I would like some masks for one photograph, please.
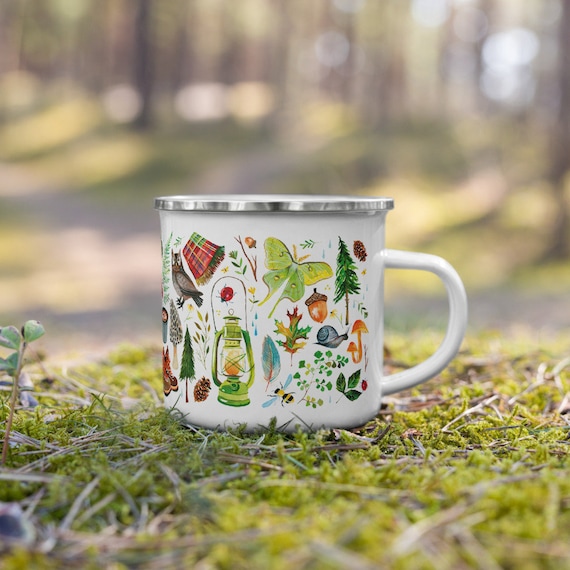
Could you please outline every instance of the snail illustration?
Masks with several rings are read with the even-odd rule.
[[[329,325],[324,325],[326,326],[321,327],[317,333],[317,344],[321,345],[328,348],[335,348],[339,346],[343,341],[348,339],[348,332],[341,335],[339,335],[335,328]]]

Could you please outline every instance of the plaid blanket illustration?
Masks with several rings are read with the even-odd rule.
[[[187,263],[189,268],[196,279],[197,285],[203,285],[207,283],[223,260],[225,256],[225,250],[224,246],[219,246],[211,242],[197,233],[195,231],[186,244],[183,250],[183,255]]]

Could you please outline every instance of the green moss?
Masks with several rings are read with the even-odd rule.
[[[53,383],[38,396],[41,405],[33,411],[18,410],[13,430],[29,438],[11,449],[7,473],[13,478],[0,484],[0,502],[16,502],[29,509],[37,546],[51,532],[65,525],[48,554],[41,554],[39,548],[13,549],[0,554],[0,562],[8,570],[27,567],[135,567],[204,565],[219,568],[334,568],[369,564],[395,568],[480,567],[486,559],[502,567],[561,567],[570,562],[570,484],[567,480],[569,430],[558,410],[569,384],[568,369],[551,374],[560,358],[555,356],[556,343],[545,349],[517,342],[489,351],[489,337],[469,338],[469,348],[441,376],[415,390],[396,395],[378,417],[360,429],[284,435],[271,428],[262,434],[248,435],[239,429],[224,433],[185,429],[161,405],[160,351],[152,347],[118,347],[105,360],[66,372],[52,371]],[[395,360],[417,360],[434,350],[427,341],[411,347],[399,338],[392,344]],[[24,474],[35,474],[40,480],[26,480]]]

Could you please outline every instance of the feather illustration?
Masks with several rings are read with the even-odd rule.
[[[281,364],[278,350],[273,340],[267,335],[264,339],[262,347],[262,366],[264,377],[267,383],[266,391],[270,383],[277,378],[281,369]]]

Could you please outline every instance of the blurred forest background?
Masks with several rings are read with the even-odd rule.
[[[45,341],[60,348],[82,350],[112,342],[160,338],[160,240],[153,196],[186,193],[305,193],[391,195],[397,206],[388,216],[388,247],[439,253],[456,266],[468,286],[473,328],[527,328],[535,333],[570,328],[570,0],[134,0],[0,0],[0,325],[38,317],[49,331]],[[392,271],[387,277],[390,327],[444,326],[447,308],[440,283],[433,277]]]

